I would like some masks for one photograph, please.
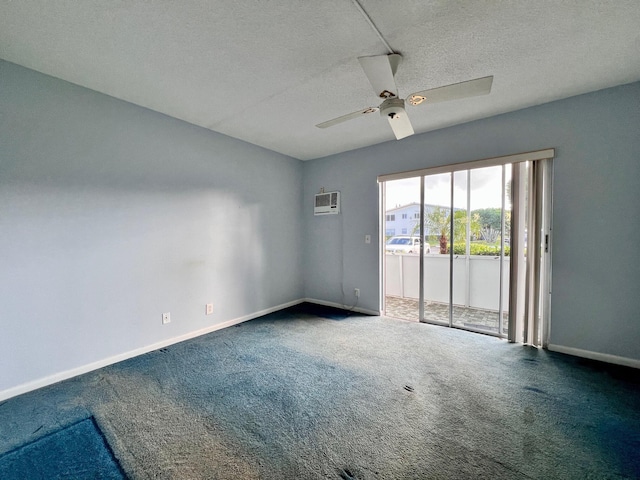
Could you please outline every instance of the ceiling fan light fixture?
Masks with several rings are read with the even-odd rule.
[[[426,97],[421,95],[411,95],[409,99],[408,100],[411,105],[416,106],[422,103],[426,100]]]
[[[405,114],[404,104],[404,100],[395,97],[385,100],[380,106],[380,114],[384,117],[388,117],[392,119],[397,116]]]
[[[397,98],[391,98],[384,101],[379,108],[381,116],[386,117],[395,135],[397,140],[414,134],[414,131],[408,116],[404,107],[404,100]]]

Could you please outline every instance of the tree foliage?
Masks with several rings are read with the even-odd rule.
[[[447,253],[450,240],[451,220],[451,211],[449,208],[435,207],[425,216],[425,229],[432,233],[436,233],[439,235],[440,253]],[[479,222],[480,217],[476,214],[472,213],[470,221],[465,210],[455,210],[453,216],[453,231],[454,242],[466,242],[467,232],[467,226],[470,227],[472,235],[481,233],[481,225]]]
[[[479,218],[479,223],[481,227],[479,234],[474,237],[477,239],[481,239],[489,243],[494,243],[498,240],[501,230],[501,216],[502,210],[499,208],[487,208],[483,209],[474,210],[472,214],[477,214]],[[510,228],[511,211],[505,211],[505,230],[508,232]]]
[[[474,210],[473,213],[479,215],[479,221],[483,229],[491,228],[493,230],[501,230],[501,208],[486,208],[482,209]]]
[[[453,241],[456,250],[460,250],[460,245],[466,245],[467,229],[470,228],[470,237],[475,240],[482,240],[491,245],[498,240],[501,229],[501,208],[486,208],[472,211],[469,218],[466,210],[455,210],[453,216]],[[451,209],[443,207],[434,207],[425,216],[424,224],[426,231],[439,236],[440,253],[444,254],[448,253],[451,240]],[[505,212],[505,219],[507,231],[510,227],[510,212]],[[495,248],[487,248],[485,253],[476,253],[488,255],[495,254]],[[418,222],[414,229],[414,235],[419,229]],[[478,252],[483,249],[471,246]]]

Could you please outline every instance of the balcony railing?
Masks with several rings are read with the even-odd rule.
[[[498,319],[500,307],[500,257],[453,255],[453,325],[465,328],[498,334]],[[386,264],[385,289],[386,297],[386,314],[392,317],[418,321],[419,281],[419,254],[386,254],[385,258]],[[424,256],[425,320],[445,324],[449,324],[450,255],[429,254]],[[503,335],[506,331],[508,318],[509,256],[502,259],[504,276],[502,284],[503,318]]]

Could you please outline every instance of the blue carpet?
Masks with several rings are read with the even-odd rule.
[[[64,456],[54,444],[78,445],[63,463],[67,478],[123,478],[90,419],[86,424],[108,464],[89,474],[79,463],[84,455],[92,468],[100,463],[87,440],[56,440],[75,436],[59,429],[95,415],[97,426],[107,425],[113,451],[131,479],[326,480],[330,479],[551,480],[640,479],[640,370],[610,365],[528,347],[456,329],[354,314],[341,321],[310,315],[312,310],[333,316],[332,309],[304,304],[166,347],[0,403],[0,479],[60,478],[43,454],[54,450],[53,458]],[[16,451],[16,447],[55,431],[52,435]]]
[[[88,418],[8,452],[0,457],[0,478],[4,480],[37,479],[127,479],[99,429],[92,418]]]
[[[350,317],[353,312],[344,309],[316,304],[307,302],[305,302],[293,308],[296,313],[302,313],[328,319],[337,321],[344,320]]]

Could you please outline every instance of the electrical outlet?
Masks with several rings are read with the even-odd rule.
[[[170,312],[167,312],[162,314],[162,324],[166,324],[170,323],[171,319],[170,316]]]
[[[359,298],[360,296],[360,290],[359,288],[355,288],[354,290],[354,294],[356,298]]]
[[[206,303],[205,313],[206,315],[210,315],[213,314],[213,303],[208,303],[207,305]]]

